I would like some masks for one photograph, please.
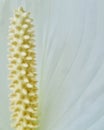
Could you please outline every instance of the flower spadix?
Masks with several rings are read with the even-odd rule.
[[[12,114],[11,118],[12,120],[12,126],[17,130],[37,130],[39,125],[38,124],[38,92],[36,76],[35,62],[34,43],[34,34],[32,21],[33,21],[31,17],[30,19],[30,13],[27,12],[21,7],[16,10],[15,9],[14,15],[11,19],[11,23],[9,29],[9,57],[8,57],[10,62],[9,65],[10,72],[9,77],[9,78],[11,82],[10,84],[10,88],[12,91],[10,95],[10,107]]]

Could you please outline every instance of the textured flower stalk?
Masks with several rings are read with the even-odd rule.
[[[11,82],[10,85],[10,89],[12,90],[10,96],[10,109],[12,113],[11,117],[12,121],[12,127],[13,127],[17,130],[37,130],[39,126],[38,121],[39,123],[38,112],[38,92],[36,76],[36,71],[35,67],[36,63],[35,64],[34,41],[34,34],[32,21],[33,21],[31,17],[30,19],[30,14],[29,12],[25,12],[23,8],[21,7],[16,10],[15,10],[13,18],[11,18],[11,23],[9,29],[9,47],[10,45],[9,52],[9,62],[10,60],[9,67],[10,71],[9,78]]]

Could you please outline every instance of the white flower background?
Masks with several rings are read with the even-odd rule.
[[[9,19],[12,15],[14,9],[22,5],[26,10],[31,12],[31,15],[34,19],[37,51],[38,77],[40,92],[41,96],[40,100],[41,108],[41,119],[40,130],[104,130],[104,0],[0,0],[0,130],[13,130],[10,127],[10,121],[9,102],[8,95],[10,91],[8,86],[9,82],[7,78],[8,74],[8,68],[7,70],[8,61],[7,57],[8,51],[7,52],[8,46],[8,33]]]

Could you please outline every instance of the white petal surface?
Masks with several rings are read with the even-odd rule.
[[[84,130],[95,129],[100,123],[99,129],[103,130],[103,125],[101,125],[104,121],[101,119],[104,113],[103,107],[104,97],[103,92],[104,94],[104,80],[103,82],[104,68],[103,62],[104,54],[104,46],[103,42],[104,40],[103,36],[104,32],[103,28],[104,16],[102,12],[103,8],[103,1],[99,1],[91,0],[86,1],[78,0],[79,1],[73,0],[64,0],[66,1],[58,0],[53,1],[51,0],[49,1],[51,2],[42,4],[43,8],[47,7],[47,13],[44,14],[44,8],[42,12],[44,17],[42,21],[44,20],[46,24],[43,25],[44,28],[42,37],[43,39],[42,43],[44,48],[43,51],[43,61],[42,75],[40,84],[41,92],[41,109],[42,113],[41,124],[41,129],[46,130]]]
[[[9,92],[7,88],[8,84],[6,77],[8,72],[7,69],[7,60],[6,56],[7,44],[7,39],[6,39],[8,32],[9,18],[12,14],[13,9],[17,7],[21,4],[28,10],[32,12],[32,16],[34,16],[36,28],[37,59],[38,63],[39,84],[40,88],[41,95],[40,99],[41,107],[41,125],[40,129],[43,130],[103,130],[104,128],[104,79],[103,81],[104,73],[104,22],[104,7],[103,9],[104,1],[102,0],[51,0],[33,0],[21,2],[20,0],[0,0],[0,16],[2,16],[0,19],[0,30],[4,30],[0,33],[1,47],[0,45],[1,58],[2,64],[0,64],[0,73],[3,75],[0,78],[0,85],[1,89],[0,94],[1,97],[0,102],[0,111],[1,115],[0,120],[1,120],[0,125],[1,130],[12,130],[9,126],[9,121],[8,98],[7,96]],[[5,13],[3,15],[4,9]]]

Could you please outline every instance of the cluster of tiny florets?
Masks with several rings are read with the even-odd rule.
[[[34,44],[34,34],[32,21],[33,21],[30,17],[30,13],[25,12],[22,7],[19,7],[15,12],[13,18],[11,18],[11,23],[9,29],[9,57],[8,57],[10,62],[9,65],[10,72],[9,76],[10,82],[11,80],[10,87],[11,91],[12,89],[10,96],[10,109],[12,113],[12,114],[11,118],[13,123],[12,122],[13,127],[17,130],[33,130],[37,129],[38,125],[38,91],[36,77],[35,61]]]

